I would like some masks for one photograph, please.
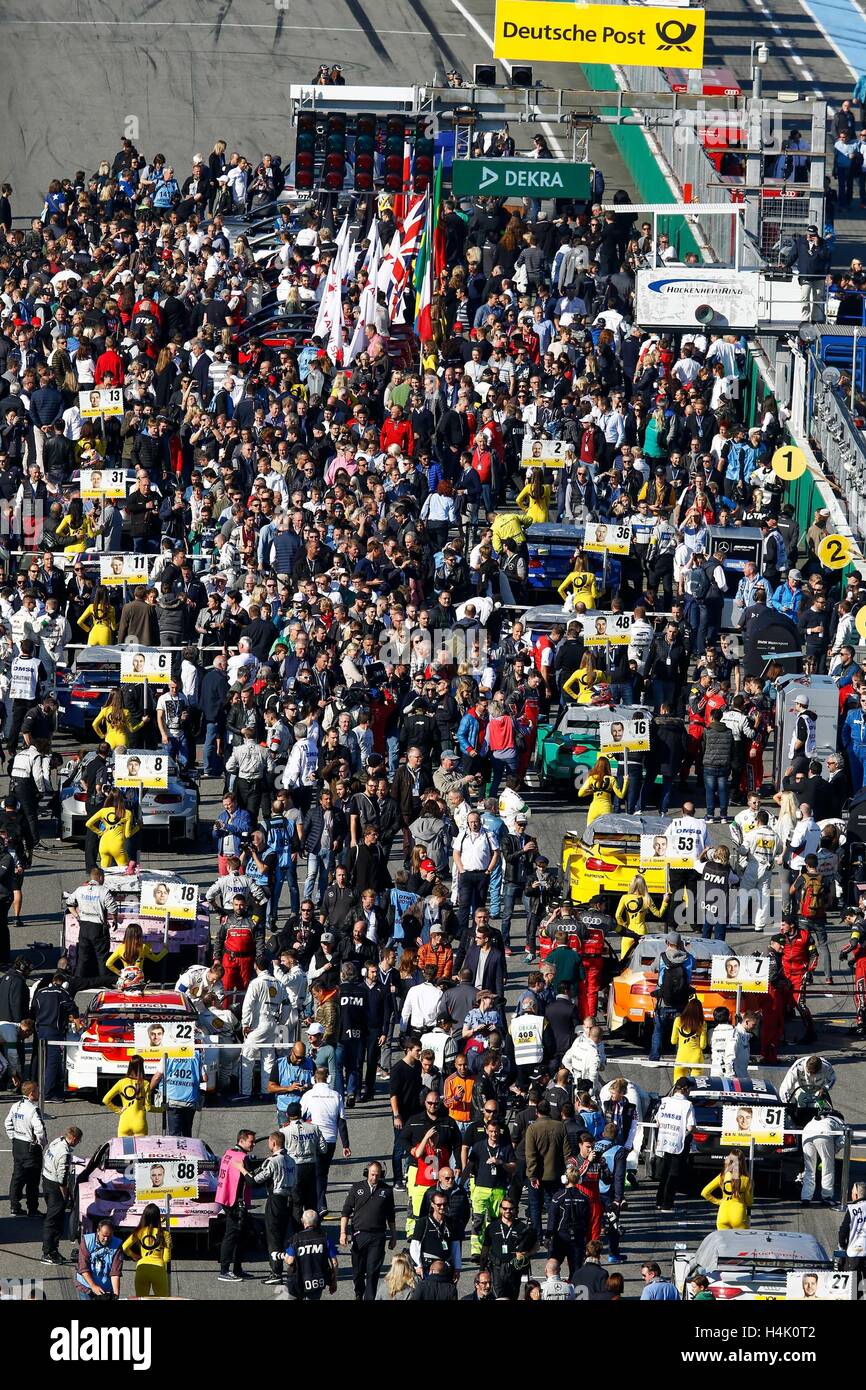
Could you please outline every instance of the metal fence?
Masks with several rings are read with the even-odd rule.
[[[834,485],[847,512],[849,524],[859,540],[866,536],[866,440],[856,425],[846,398],[845,380],[837,368],[825,366],[814,349],[808,353],[806,404],[809,435],[826,475]]]

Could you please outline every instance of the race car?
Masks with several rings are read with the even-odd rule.
[[[539,723],[536,738],[536,757],[540,788],[565,790],[566,785],[578,786],[599,757],[600,727],[603,723],[612,724],[618,720],[631,719],[641,716],[650,719],[650,710],[637,706],[613,706],[609,703],[585,705],[570,704],[563,707],[558,716],[555,725],[545,722]],[[587,772],[579,772],[584,767]]]
[[[100,1094],[116,1079],[126,1074],[129,1059],[134,1053],[134,1023],[172,1023],[199,1018],[187,994],[171,990],[157,990],[138,993],[103,990],[95,994],[86,1007],[81,1031],[70,1028],[66,1042],[76,1044],[66,1048],[67,1090],[95,1089]],[[216,1092],[218,1054],[215,1048],[205,1046],[201,1090],[207,1093]],[[195,1021],[195,1044],[215,1043],[216,1035],[208,1035]],[[144,1061],[145,1073],[151,1075],[160,1067],[156,1059]]]
[[[642,873],[649,892],[660,900],[667,890],[667,864],[660,858],[641,864],[641,837],[661,835],[669,822],[658,817],[612,813],[599,816],[581,832],[567,832],[562,841],[562,865],[563,879],[572,903],[586,903],[600,893],[604,896],[608,910],[614,911],[621,895],[628,891],[635,874]]]
[[[794,1177],[803,1165],[793,1108],[784,1106],[773,1083],[757,1077],[744,1082],[735,1079],[703,1075],[693,1080],[690,1099],[695,1111],[696,1121],[690,1153],[690,1166],[700,1177],[700,1186],[715,1172],[720,1172],[728,1146],[722,1144],[720,1131],[726,1115],[733,1128],[733,1118],[730,1112],[741,1107],[778,1107],[784,1112],[784,1132],[782,1145],[758,1143],[754,1145],[751,1157],[756,1184],[762,1180],[780,1191],[784,1188],[796,1192]],[[648,1119],[652,1119],[661,1098],[655,1096]]]
[[[146,1202],[135,1197],[135,1163],[184,1160],[196,1162],[198,1194],[196,1198],[170,1198],[169,1224],[173,1232],[196,1232],[208,1235],[211,1223],[218,1214],[215,1202],[219,1161],[210,1147],[199,1138],[146,1137],[117,1137],[100,1146],[88,1161],[77,1160],[77,1195],[73,1215],[76,1237],[93,1230],[102,1218],[111,1218],[118,1229],[129,1230],[137,1226]]]
[[[544,592],[556,590],[573,568],[574,552],[583,543],[584,527],[566,523],[535,523],[526,532],[528,565],[527,584],[532,589]],[[605,554],[586,553],[585,558],[587,569],[594,573],[601,588],[616,593],[621,585],[622,567],[621,558]],[[566,619],[575,615],[571,612],[566,612]]]
[[[71,667],[57,669],[58,728],[77,733],[82,737],[93,738],[92,725],[94,719],[105,704],[111,693],[120,681],[121,648],[117,646],[85,646],[76,652]]]
[[[694,1255],[689,1255],[684,1245],[676,1245],[671,1279],[683,1298],[691,1299],[687,1281],[694,1273],[704,1273],[708,1278],[710,1291],[716,1300],[786,1300],[787,1275],[793,1271],[817,1272],[833,1270],[833,1262],[815,1236],[805,1233],[752,1228],[744,1230],[713,1230],[701,1243]],[[848,1279],[849,1297],[856,1297],[856,1279]]]
[[[640,1030],[651,1025],[655,1010],[655,992],[658,980],[658,960],[665,948],[665,937],[661,935],[647,935],[640,938],[625,960],[622,970],[612,979],[608,995],[607,1025],[612,1032],[628,1027],[630,1031]],[[735,996],[710,988],[711,962],[714,956],[735,954],[727,943],[690,936],[684,939],[685,948],[692,956],[695,962],[691,979],[692,988],[702,1004],[705,1018],[711,1021],[715,1007],[731,1008]],[[759,1006],[761,996],[755,996],[755,1003]]]
[[[199,796],[197,780],[190,772],[181,770],[174,758],[168,758],[167,786],[163,789],[142,788],[139,797],[144,832],[160,832],[167,846],[181,844],[195,846],[198,832],[198,810]],[[61,802],[60,833],[63,840],[84,839],[85,831],[87,795],[81,779],[82,767],[80,755],[74,754],[65,763],[61,771]],[[137,750],[123,750],[131,755]]]
[[[142,930],[144,942],[157,951],[167,944],[170,956],[165,964],[166,972],[174,978],[191,964],[200,963],[210,957],[209,913],[203,898],[197,896],[195,917],[170,917],[166,936],[164,918],[140,915],[141,884],[149,881],[169,883],[184,882],[180,876],[169,871],[138,868],[137,872],[130,875],[125,869],[113,867],[105,870],[105,884],[115,893],[119,906],[117,924],[111,926],[109,934],[113,948],[121,942],[128,926],[138,925]],[[71,968],[76,969],[79,931],[79,922],[75,911],[64,907],[62,939],[64,953],[69,957]],[[155,965],[154,970],[159,972],[161,967]]]

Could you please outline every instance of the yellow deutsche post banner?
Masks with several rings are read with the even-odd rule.
[[[701,69],[703,62],[705,11],[696,9],[673,9],[668,7],[595,4],[566,5],[548,0],[496,0],[494,57],[508,61],[603,62],[652,67],[671,66],[684,69]]]

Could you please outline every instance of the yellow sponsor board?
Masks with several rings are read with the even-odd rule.
[[[582,4],[568,7],[545,0],[496,0],[494,57],[508,61],[581,62],[613,63],[654,67],[674,66],[683,69],[700,69],[703,65],[705,14],[703,10],[642,6]]]

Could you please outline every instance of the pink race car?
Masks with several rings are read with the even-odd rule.
[[[209,1146],[199,1138],[145,1137],[114,1137],[101,1146],[88,1161],[81,1163],[77,1186],[77,1235],[92,1231],[101,1218],[110,1217],[119,1229],[130,1230],[136,1227],[146,1204],[135,1197],[135,1163],[186,1159],[196,1162],[198,1173],[198,1194],[196,1199],[172,1198],[170,1204],[170,1224],[172,1232],[195,1232],[207,1238],[211,1223],[218,1214],[215,1199],[219,1161]]]

